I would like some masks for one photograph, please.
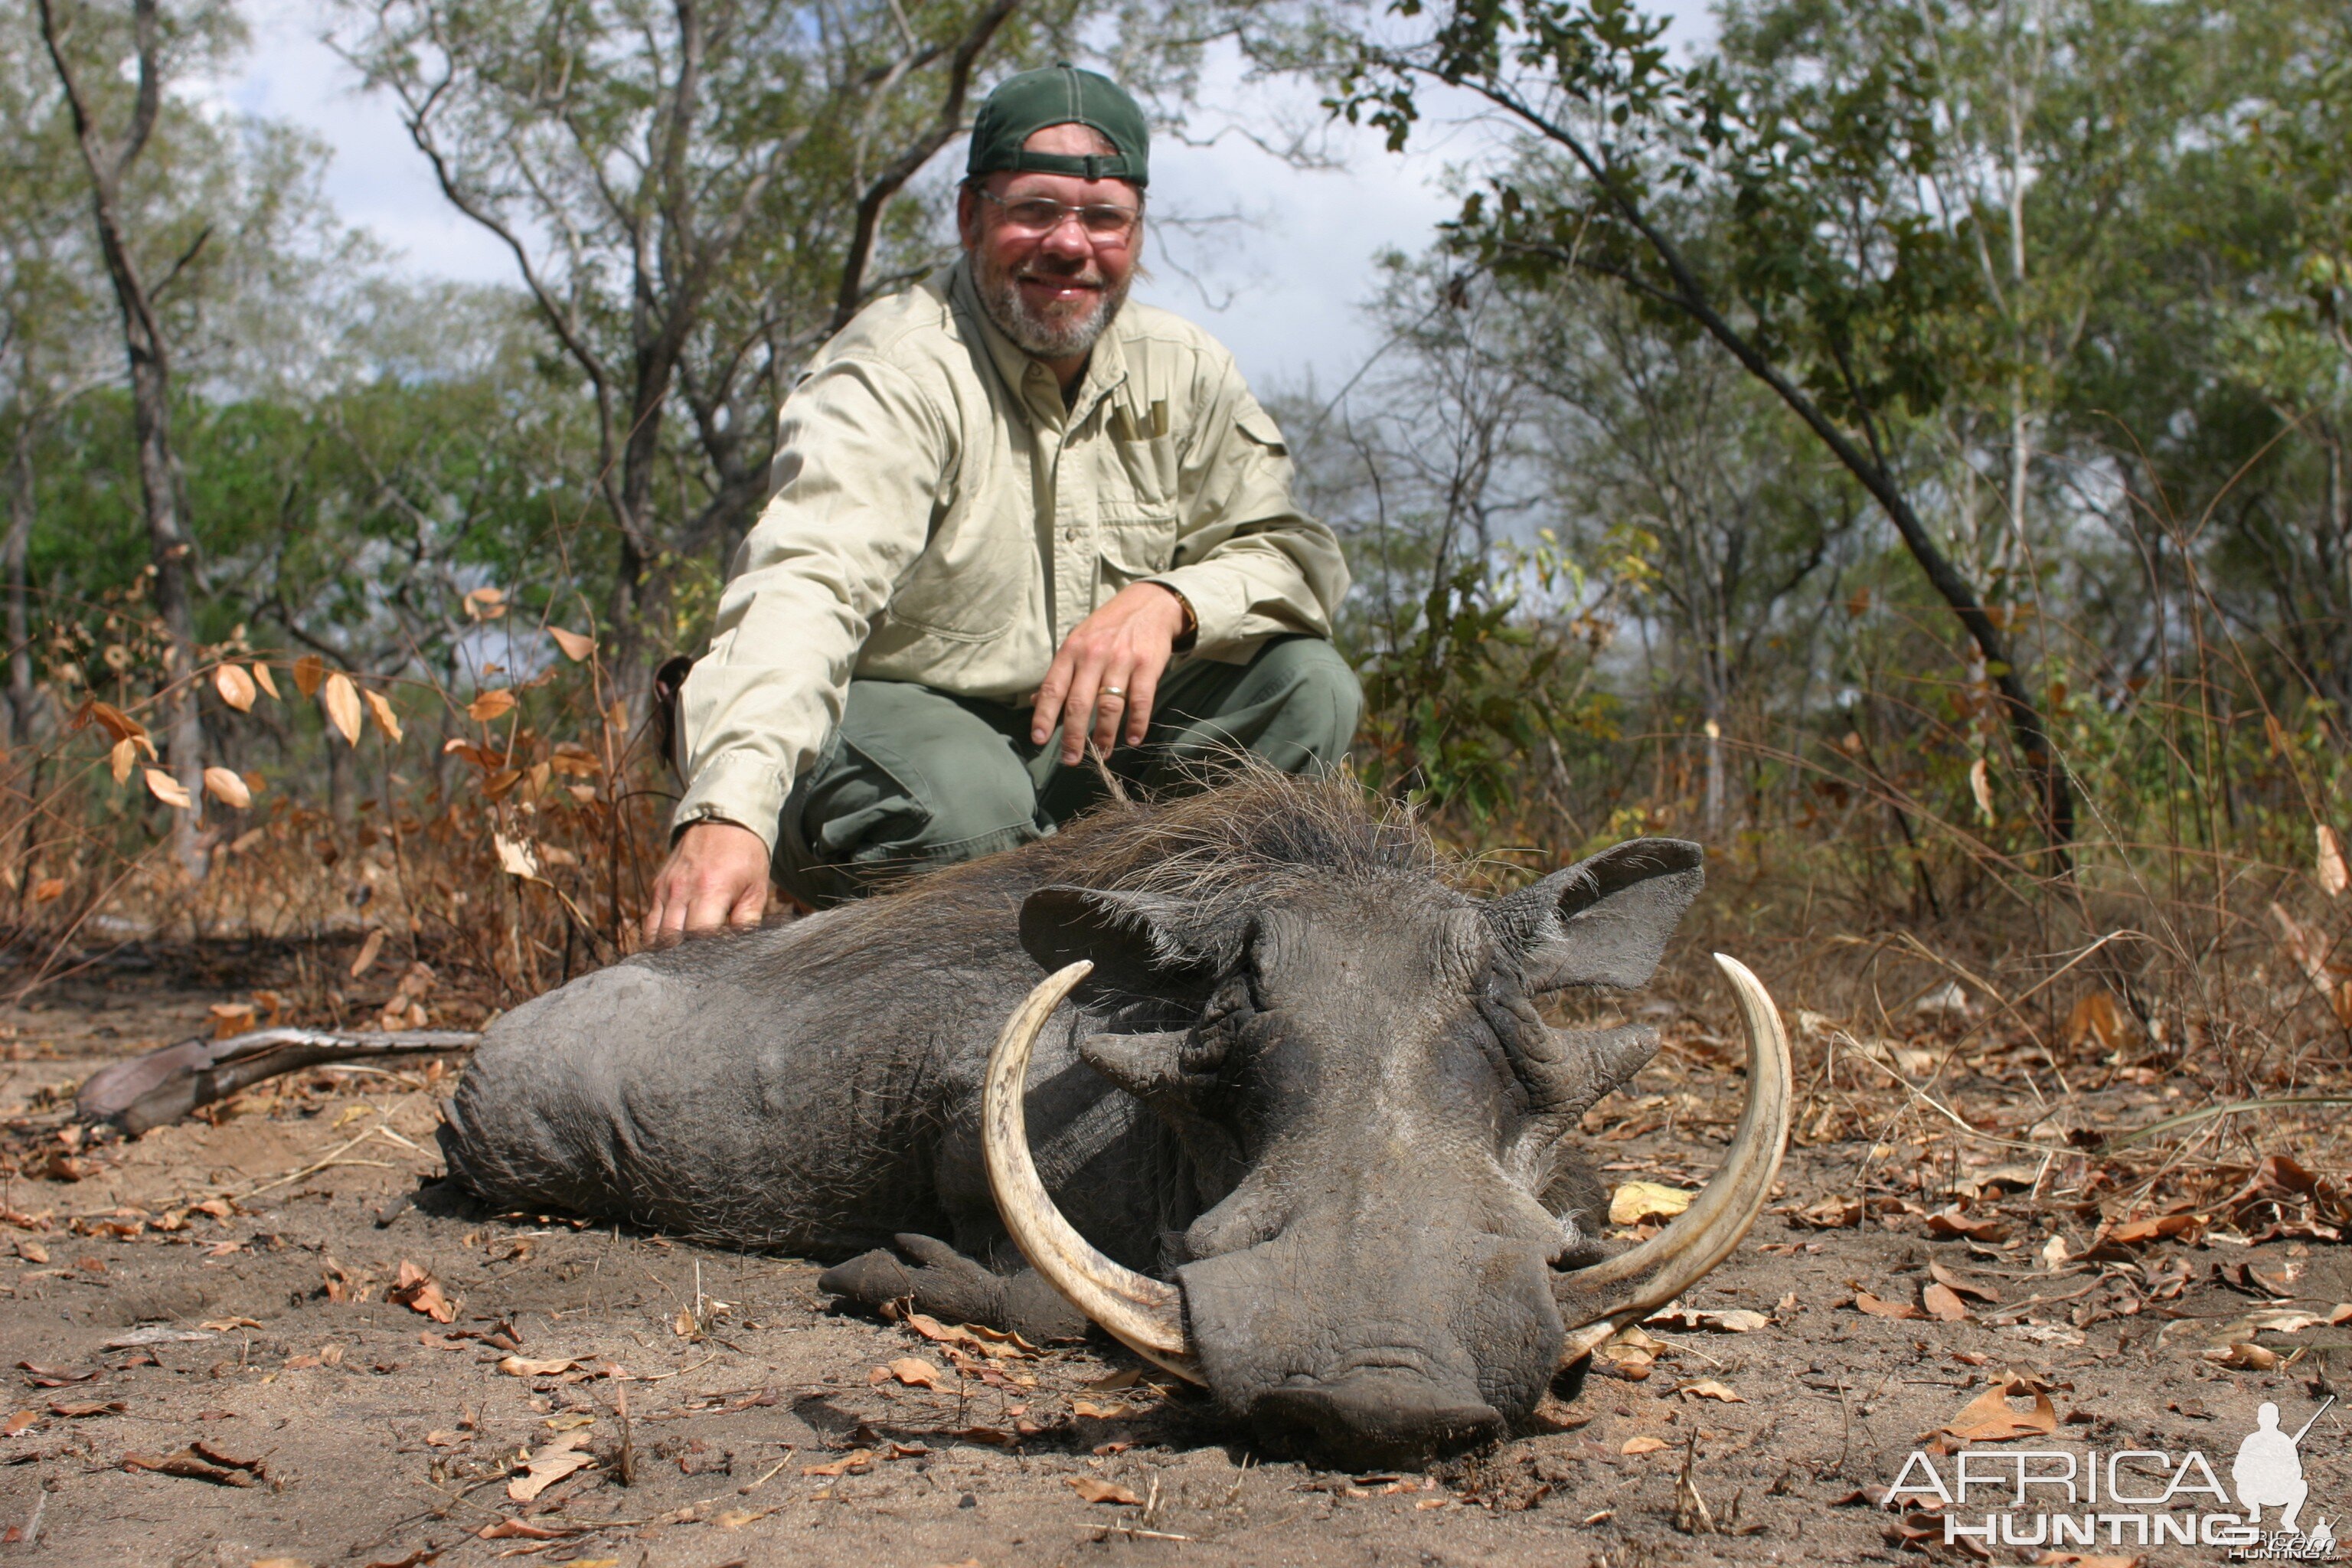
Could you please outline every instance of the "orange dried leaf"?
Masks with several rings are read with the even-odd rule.
[[[404,1258],[399,1264],[394,1283],[387,1292],[387,1300],[427,1316],[435,1321],[446,1324],[454,1321],[457,1309],[446,1298],[439,1286],[427,1272]]]
[[[2001,1442],[2027,1436],[2046,1436],[2054,1433],[2058,1425],[2055,1408],[2047,1394],[2021,1380],[2010,1380],[1989,1387],[1979,1396],[1962,1408],[1942,1432],[1962,1442]],[[2011,1395],[2032,1398],[2032,1409],[2021,1412],[2008,1402]]]
[[[397,744],[403,738],[402,728],[388,700],[373,689],[365,689],[362,693],[378,727],[389,741]]]
[[[870,1468],[874,1455],[871,1449],[857,1448],[834,1461],[802,1468],[803,1477],[838,1478],[845,1475],[864,1473]]]
[[[257,661],[250,666],[251,675],[260,689],[274,699],[282,700],[270,668],[267,663]]]
[[[231,807],[244,809],[251,805],[251,794],[243,778],[229,769],[215,766],[205,769],[203,776],[205,785],[207,792]]]
[[[1139,1506],[1143,1500],[1129,1489],[1094,1476],[1065,1477],[1065,1482],[1074,1489],[1084,1501],[1095,1504],[1129,1505]]]
[[[368,931],[349,970],[350,976],[354,979],[362,977],[377,960],[384,945],[386,932],[383,927],[374,927]]]
[[[1860,1310],[1867,1314],[1898,1320],[1916,1320],[1924,1315],[1918,1308],[1906,1302],[1892,1301],[1881,1299],[1865,1290],[1856,1290],[1853,1305]]]
[[[572,1358],[527,1358],[510,1354],[502,1358],[497,1364],[497,1370],[502,1374],[519,1377],[553,1376],[572,1370],[576,1363]]]
[[[468,592],[464,597],[464,606],[468,617],[478,622],[491,620],[503,616],[507,610],[505,591],[493,586],[485,586]]]
[[[347,674],[338,671],[326,677],[322,702],[329,720],[350,745],[356,746],[362,727],[362,709],[357,689]]]
[[[2348,871],[2339,839],[2332,826],[2323,824],[2316,826],[2316,875],[2323,890],[2331,898],[2341,897],[2352,885],[2352,871]]]
[[[1928,1284],[1922,1295],[1922,1302],[1928,1314],[1938,1321],[1956,1322],[1967,1321],[1970,1315],[1968,1308],[1954,1290],[1941,1282]]]
[[[126,784],[135,765],[138,747],[133,741],[126,739],[115,742],[110,751],[109,764],[114,782],[119,785]]]
[[[1642,1436],[1628,1439],[1621,1447],[1620,1454],[1631,1456],[1660,1451],[1669,1447],[1664,1439],[1650,1436]]]
[[[547,631],[568,658],[576,663],[585,661],[594,650],[595,644],[593,637],[550,625]]]
[[[323,661],[316,654],[306,654],[296,660],[292,667],[292,673],[299,692],[306,699],[315,695],[325,677]]]
[[[37,904],[53,901],[63,895],[67,885],[64,878],[49,877],[39,880],[34,887],[33,897]]]
[[[1973,1218],[1955,1209],[1948,1208],[1927,1215],[1926,1226],[1930,1235],[1941,1238],[1964,1237],[1980,1242],[1996,1243],[2006,1237],[2006,1226],[2000,1221],[1988,1218]]]
[[[517,706],[517,698],[511,689],[501,688],[480,692],[467,707],[468,715],[478,722],[489,723],[511,711]]]
[[[190,809],[194,804],[192,796],[171,774],[159,768],[151,767],[144,770],[144,778],[150,791],[158,800],[176,809]]]
[[[887,1366],[875,1369],[875,1382],[896,1380],[902,1386],[919,1387],[936,1390],[940,1386],[943,1375],[938,1367],[921,1358],[903,1357],[893,1360]]]
[[[214,682],[217,693],[224,703],[238,712],[249,712],[257,696],[253,678],[243,668],[234,663],[224,663],[214,670]]]

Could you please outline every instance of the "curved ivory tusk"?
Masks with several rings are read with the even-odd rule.
[[[1747,1100],[1725,1163],[1688,1207],[1663,1234],[1622,1254],[1556,1279],[1565,1307],[1574,1303],[1574,1317],[1561,1358],[1562,1366],[1585,1356],[1624,1324],[1641,1320],[1697,1281],[1732,1252],[1761,1211],[1781,1163],[1789,1131],[1792,1072],[1789,1042],[1774,1003],[1754,973],[1738,961],[1718,952],[1715,956],[1738,997],[1748,1044]]]
[[[1009,1018],[989,1058],[982,1100],[982,1152],[989,1184],[1009,1234],[1038,1273],[1085,1315],[1148,1360],[1195,1383],[1205,1381],[1186,1344],[1178,1288],[1128,1269],[1102,1254],[1082,1237],[1060,1212],[1035,1171],[1025,1131],[1024,1083],[1035,1038],[1053,1011],[1094,966],[1081,960],[1045,978]]]

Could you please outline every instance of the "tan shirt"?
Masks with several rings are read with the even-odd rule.
[[[1299,632],[1327,637],[1349,578],[1333,534],[1294,507],[1286,445],[1224,350],[1200,329],[1166,311],[1129,302],[1099,341],[1068,407],[1053,375],[987,322],[962,260],[901,294],[869,306],[824,348],[782,408],[771,500],[734,560],[709,651],[694,665],[681,699],[688,787],[673,824],[723,817],[773,841],[785,796],[838,723],[852,678],[913,681],[961,696],[1021,702],[1040,686],[1056,650],[1085,617],[1132,581],[1160,581],[1184,595],[1200,623],[1193,657],[1244,661],[1265,637]]]

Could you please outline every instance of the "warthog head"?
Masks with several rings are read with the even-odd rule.
[[[1748,1103],[1726,1166],[1682,1219],[1653,1241],[1612,1258],[1598,1239],[1597,1186],[1570,1142],[1581,1115],[1650,1058],[1655,1041],[1648,1029],[1559,1030],[1538,1016],[1541,998],[1568,988],[1641,985],[1704,878],[1699,848],[1685,842],[1647,839],[1622,844],[1503,899],[1482,902],[1420,872],[1294,877],[1244,900],[1225,895],[1222,875],[1203,876],[1199,891],[1104,891],[1049,885],[1027,896],[1020,913],[1023,945],[1052,973],[1009,1021],[992,1058],[983,1109],[983,1155],[1006,1227],[1041,1273],[1093,1320],[1152,1361],[1207,1386],[1224,1410],[1276,1444],[1308,1443],[1355,1463],[1396,1463],[1499,1435],[1529,1415],[1558,1369],[1683,1289],[1727,1254],[1756,1213],[1777,1169],[1786,1129],[1787,1047],[1769,1001],[1747,970],[1726,960],[1750,1035]],[[1173,1285],[1132,1272],[1096,1250],[1059,1214],[1030,1162],[1021,1093],[1033,1041],[1055,1007],[1083,984],[1089,1010],[1116,1023],[1081,1043],[1083,1059],[1162,1116],[1181,1140],[1201,1192],[1199,1217],[1166,1242]]]

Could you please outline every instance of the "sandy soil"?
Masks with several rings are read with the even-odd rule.
[[[2098,1167],[2086,1158],[2003,1174],[2035,1111],[1994,1060],[1948,1068],[1936,1096],[1986,1131],[1950,1142],[1936,1116],[1882,1095],[1875,1121],[1816,1073],[1777,1211],[1685,1306],[1767,1319],[1745,1333],[1662,1326],[1546,1404],[1546,1430],[1415,1474],[1352,1476],[1262,1455],[1106,1341],[1010,1357],[826,1309],[808,1261],[731,1254],[538,1215],[485,1215],[406,1201],[437,1168],[431,1135],[446,1076],[323,1072],[243,1098],[216,1126],[195,1121],[123,1144],[69,1145],[57,1100],[96,1064],[204,1029],[206,1004],[231,996],[170,968],[97,970],[0,1016],[9,1057],[0,1085],[16,1174],[0,1194],[0,1328],[8,1392],[0,1397],[0,1558],[29,1563],[653,1563],[1610,1564],[1959,1559],[1931,1516],[1874,1506],[1912,1449],[2002,1380],[2029,1427],[2038,1381],[2058,1427],[2022,1447],[2207,1452],[2222,1479],[2261,1400],[2275,1401],[2292,1431],[2320,1404],[2352,1331],[2323,1321],[2352,1291],[2352,1253],[2286,1233],[2250,1246],[2261,1213],[2202,1205],[2173,1237],[2091,1249],[2103,1214]],[[1611,1177],[1692,1184],[1712,1167],[1738,1102],[1727,1045],[1697,1016],[1670,1024],[1671,1049],[1591,1124]],[[2352,1512],[2345,1406],[2332,1406],[2301,1447],[2315,1514]],[[2136,1126],[2170,1108],[2163,1089],[2125,1079],[2073,1104],[2087,1125]],[[1883,1317],[1854,1303],[1916,1310],[1937,1269],[1995,1298],[1963,1294],[1964,1321]],[[386,1297],[429,1274],[450,1321]],[[1938,1237],[1928,1215],[1958,1204],[1977,1237]],[[2224,1550],[2169,1546],[2149,1562],[2216,1563]],[[526,1454],[555,1479],[527,1500]],[[1995,1560],[2034,1562],[2039,1549],[1995,1546]]]

